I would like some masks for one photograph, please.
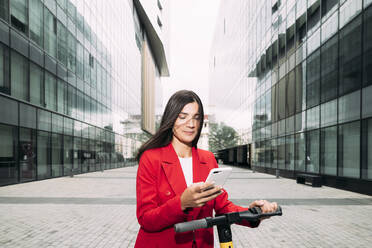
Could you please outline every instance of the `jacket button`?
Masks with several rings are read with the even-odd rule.
[[[171,192],[170,191],[166,191],[165,194],[166,196],[170,196],[171,194]]]

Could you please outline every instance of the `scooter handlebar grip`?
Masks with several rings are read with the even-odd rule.
[[[198,219],[200,220],[196,220],[188,222],[179,223],[174,226],[175,230],[175,232],[179,233],[180,232],[185,232],[194,230],[202,228],[207,228],[208,226],[206,219]]]

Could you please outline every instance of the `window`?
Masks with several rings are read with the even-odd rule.
[[[321,74],[321,102],[325,102],[333,99],[337,97],[338,83],[338,37],[334,35],[334,37],[327,42],[327,43],[322,46],[321,51],[321,69],[322,67]]]
[[[35,64],[31,62],[30,63],[30,102],[32,103],[40,106],[44,106],[44,84],[43,71],[40,67]]]
[[[372,86],[368,86],[368,87],[362,89],[362,117],[364,118],[368,117],[372,117],[372,107],[371,109],[372,103]]]
[[[51,112],[40,109],[39,108],[37,117],[38,119],[37,123],[38,122],[37,126],[38,130],[49,131],[51,131],[51,123],[52,125],[51,116]]]
[[[362,53],[361,46],[362,48],[361,39],[361,18],[360,16],[343,28],[340,32],[340,38],[339,61],[340,65],[339,72],[339,81],[340,79],[339,91],[340,95],[342,95],[360,88],[361,82],[361,51]]]
[[[11,95],[19,99],[26,101],[28,101],[29,97],[28,96],[28,88],[29,90],[28,83],[28,63],[27,59],[15,52],[13,50],[11,53],[12,58],[11,59],[11,83],[12,81],[11,90]]]
[[[294,170],[295,154],[295,136],[293,135],[291,135],[286,137],[285,159],[286,169],[289,170],[293,171]]]
[[[0,112],[0,117],[1,115],[0,122],[3,123],[13,125],[18,125],[19,121],[18,114],[18,102],[5,97],[0,96],[0,107],[1,105]]]
[[[307,108],[310,108],[319,104],[320,96],[320,53],[318,49],[317,51],[307,58],[307,71],[306,76],[307,74],[306,94]]]
[[[336,12],[322,25],[321,30],[321,42],[323,43],[328,39],[334,35],[338,30],[338,12]]]
[[[347,23],[351,20],[357,15],[361,12],[362,6],[362,0],[348,0],[347,2],[340,7],[340,28],[341,28]]]
[[[50,133],[41,131],[38,131],[37,136],[37,170],[38,180],[48,178],[52,177],[51,176],[51,164],[50,157],[49,153],[51,148],[50,139]]]
[[[76,88],[72,87],[73,86],[68,85],[68,94],[67,115],[68,115],[75,118],[76,116]]]
[[[271,116],[272,114],[271,118],[273,122],[276,122],[278,119],[278,99],[277,94],[278,84],[276,84],[276,85],[272,87],[271,94],[271,105],[272,107]]]
[[[88,83],[90,83],[90,70],[89,59],[89,55],[90,55],[87,49],[84,49],[84,81]]]
[[[84,50],[82,45],[78,42],[77,42],[76,64],[76,75],[81,79],[85,78],[84,77]]]
[[[36,131],[31,129],[25,128],[20,128],[19,131],[20,136],[19,137],[19,157],[20,177],[20,181],[23,182],[31,181],[36,179]]]
[[[308,39],[307,46],[308,44],[307,50],[307,54],[310,54],[318,48],[319,48],[320,44],[320,29],[319,29]]]
[[[338,111],[339,123],[355,120],[360,118],[360,91],[356,91],[356,92],[351,93],[342,97],[338,99]]]
[[[31,0],[33,1],[29,1],[30,6],[29,10],[30,26],[30,39],[32,40],[41,47],[43,47],[43,5],[41,1],[39,0]]]
[[[10,2],[11,22],[11,23],[13,27],[14,27],[18,30],[27,35],[28,33],[28,11],[27,2],[29,1],[23,0],[13,0],[11,1]]]
[[[68,5],[67,4],[68,10],[68,14],[75,22],[76,16],[76,11],[77,13],[75,5],[70,1],[67,1]]]
[[[52,134],[51,139],[51,148],[52,156],[52,167],[51,165],[52,175],[50,176],[55,177],[62,176],[63,158],[63,135],[59,134]]]
[[[68,66],[67,64],[68,69],[75,73],[76,67],[76,60],[75,62],[76,56],[76,41],[73,35],[69,32],[68,33]]]
[[[295,91],[296,89],[295,103],[296,109],[296,113],[298,113],[305,109],[306,109],[306,62],[304,62],[297,66],[295,70],[296,70],[296,74],[295,78],[296,82]]]
[[[330,101],[321,105],[321,127],[331,126],[332,125],[337,124],[337,99]]]
[[[91,118],[91,112],[90,101],[90,97],[88,95],[84,94],[84,120],[88,122],[90,122]]]
[[[269,125],[271,122],[271,89],[267,91],[265,95],[266,107],[265,112],[265,116],[266,114],[267,120],[266,125]]]
[[[73,137],[65,135],[63,144],[64,146],[64,153],[63,151],[64,156],[63,160],[64,164],[64,171],[63,169],[64,175],[68,175],[72,172],[71,171],[73,164]]]
[[[17,128],[15,127],[0,124],[0,140],[1,138],[0,147],[0,164],[1,168],[0,173],[0,185],[3,185],[12,183],[16,183],[18,180],[18,169],[16,165],[17,157],[17,139],[18,141],[17,132]]]
[[[339,126],[339,135],[338,137],[339,141],[338,145],[339,171],[339,176],[347,177],[360,178],[360,121],[353,122]]]
[[[326,18],[331,14],[337,9],[339,0],[322,0],[322,10],[321,8],[322,14],[322,18]]]
[[[285,137],[282,137],[277,139],[277,160],[278,168],[281,169],[285,169]]]
[[[319,128],[319,106],[317,106],[307,110],[306,113],[306,128],[307,130],[312,129]]]
[[[319,27],[320,21],[320,6],[319,2],[321,1],[315,1],[315,2],[311,7],[309,4],[307,13],[308,15],[308,23],[307,27],[308,35],[309,35]]]
[[[67,39],[68,39],[67,35],[67,31],[65,27],[62,23],[58,21],[57,29],[58,33],[58,59],[61,63],[67,67],[67,58],[68,54],[67,49]]]
[[[290,71],[287,78],[286,93],[286,117],[294,115],[295,111],[295,99],[296,101],[295,94],[295,70]]]
[[[319,173],[319,143],[320,145],[319,138],[319,130],[315,130],[306,133],[306,171],[309,172],[315,173]]]
[[[369,6],[372,2],[372,0],[364,0],[364,8],[368,8],[366,7]]]
[[[322,174],[333,175],[337,175],[337,126],[332,126],[334,127],[330,127],[321,129],[321,152],[320,156],[321,164],[321,172]]]
[[[79,90],[77,90],[77,115],[78,119],[82,120],[84,117],[84,94]]]
[[[64,10],[67,10],[67,0],[57,0],[58,5]]]
[[[57,109],[57,99],[56,95],[57,89],[56,91],[57,85],[57,81],[55,77],[51,74],[46,71],[45,72],[45,102],[46,106],[45,107],[51,110],[56,111]]]
[[[80,137],[74,137],[73,142],[74,142],[73,147],[73,167],[75,171],[81,172],[81,160],[78,155],[79,151],[83,150],[82,149],[82,142]]]
[[[8,8],[9,4],[9,0],[4,0],[0,1],[0,18],[8,22],[9,14]]]
[[[370,118],[371,119],[363,120],[362,125],[363,125],[362,134],[362,178],[365,179],[372,179],[372,119]]]
[[[279,81],[278,90],[279,88],[278,94],[279,92],[278,101],[278,114],[279,120],[280,120],[284,119],[286,115],[285,116],[286,104],[286,78],[284,77]]]
[[[66,104],[65,89],[67,86],[67,84],[62,80],[58,79],[57,88],[57,111],[63,114],[65,110],[64,107],[65,109]]]
[[[60,116],[62,115],[52,113],[52,132],[55,133],[63,134],[64,128],[64,123],[63,116]]]
[[[31,128],[32,129],[36,129],[37,127],[36,111],[37,111],[35,107],[26,104],[20,103],[19,104],[19,125],[23,127]]]
[[[364,18],[363,39],[363,86],[371,85],[372,83],[372,41],[371,43],[372,37],[372,7],[366,10],[364,14]]]
[[[305,137],[304,133],[300,133],[295,135],[295,162],[296,170],[299,171],[305,171]]]
[[[8,47],[0,43],[0,92],[7,94],[10,94],[9,74],[9,60],[10,62],[9,55],[9,51]]]
[[[44,47],[47,52],[52,56],[57,59],[57,21],[55,16],[45,7],[44,10]]]

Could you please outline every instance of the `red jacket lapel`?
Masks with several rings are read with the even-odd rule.
[[[167,146],[162,148],[162,160],[161,164],[167,178],[167,179],[173,190],[177,195],[181,195],[186,188],[186,183],[182,169],[177,155],[171,143]]]
[[[186,188],[186,183],[185,179],[178,157],[171,143],[167,146],[162,148],[162,160],[161,164],[166,176],[168,181],[176,195],[181,196]],[[193,147],[192,149],[193,171],[193,183],[204,182],[208,174],[210,169],[206,161],[200,158],[197,149]],[[200,207],[198,208],[194,208],[190,213],[190,219],[196,219],[201,209]]]

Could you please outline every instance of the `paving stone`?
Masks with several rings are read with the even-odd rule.
[[[71,248],[104,247],[134,247],[139,226],[136,217],[135,181],[137,166],[77,175],[72,178],[66,177],[0,187],[0,248],[18,247],[67,247]],[[277,202],[282,206],[283,216],[264,220],[258,228],[248,228],[237,225],[232,226],[234,247],[341,247],[369,247],[372,242],[372,197],[347,191],[327,187],[313,188],[307,185],[296,184],[295,180],[280,178],[267,174],[255,173],[247,169],[233,167],[233,172],[225,187],[231,200],[237,204],[246,206],[255,199],[266,199]],[[219,247],[217,235],[215,228],[215,247]]]

